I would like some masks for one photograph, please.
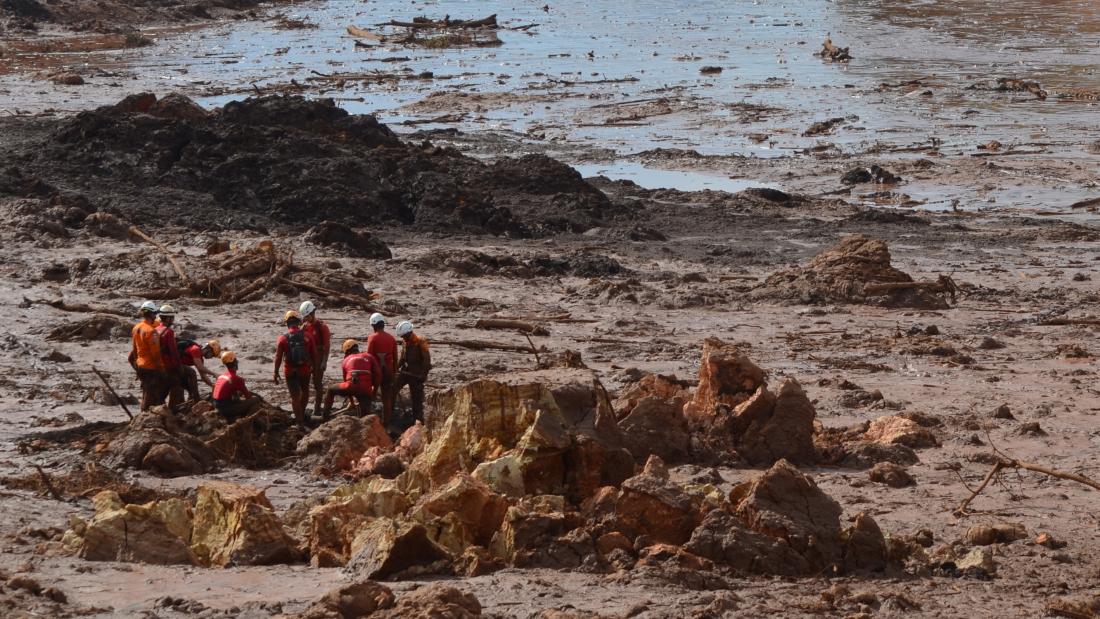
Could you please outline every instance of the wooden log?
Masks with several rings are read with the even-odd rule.
[[[281,281],[285,282],[293,286],[333,299],[350,304],[357,305],[366,312],[375,312],[379,311],[377,307],[372,305],[367,298],[359,296],[348,295],[337,291],[290,279],[282,276]]]
[[[184,284],[190,286],[193,282],[169,250],[162,244],[144,232],[134,224],[128,229],[131,234],[144,240],[164,253],[179,277]]]
[[[550,334],[546,328],[527,322],[516,320],[489,318],[483,318],[477,320],[474,328],[488,330],[515,330],[525,334],[540,336],[546,336]]]
[[[232,295],[228,302],[234,303],[255,300],[264,294],[274,285],[288,274],[293,265],[291,262],[285,262],[277,269],[275,273],[265,279],[258,280],[248,287]]]
[[[87,313],[95,313],[115,315],[125,317],[133,316],[133,312],[128,312],[107,308],[90,306],[82,303],[67,303],[63,299],[51,300],[40,299],[36,300],[27,299],[25,296],[23,301],[29,304],[38,304],[50,306],[66,312]]]
[[[530,354],[535,354],[536,350],[530,346],[512,344],[480,340],[447,340],[433,339],[431,343],[435,345],[451,346],[480,351],[489,350]],[[541,349],[545,352],[545,346]]]
[[[472,20],[450,20],[449,16],[441,20],[430,20],[423,18],[416,18],[411,22],[393,20],[375,25],[398,27],[413,29],[450,29],[459,28],[463,29],[474,28],[495,28],[498,26],[496,13],[485,18]]]

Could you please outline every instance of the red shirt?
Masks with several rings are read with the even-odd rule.
[[[331,330],[324,322],[318,319],[314,319],[313,322],[308,322],[303,324],[302,328],[305,333],[313,338],[317,345],[319,354],[323,354],[326,348],[330,348],[331,338]]]
[[[181,357],[180,361],[182,365],[193,366],[197,365],[198,360],[202,359],[203,356],[202,349],[197,343],[193,343],[184,350],[184,354]]]
[[[165,371],[180,368],[181,362],[174,332],[171,328],[163,324],[159,324],[155,329],[159,337]]]
[[[311,373],[313,361],[316,357],[317,348],[311,335],[307,331],[303,331],[307,356],[305,363],[299,366],[291,366],[289,358],[289,346],[288,335],[296,332],[300,330],[297,326],[289,329],[287,334],[281,335],[277,341],[277,354],[282,353],[284,362],[284,375],[288,375],[294,372],[305,375]]]
[[[343,375],[346,382],[351,383],[368,392],[376,385],[381,384],[382,376],[381,367],[376,358],[371,353],[358,353],[344,357],[342,364]]]
[[[366,352],[373,354],[379,362],[383,361],[382,356],[384,353],[385,357],[384,363],[389,369],[391,374],[396,374],[398,358],[398,349],[396,339],[391,335],[383,331],[379,331],[371,334],[368,338],[367,343]]]
[[[231,370],[228,370],[220,375],[217,379],[213,388],[213,399],[216,401],[227,401],[233,399],[238,393],[250,398],[251,394],[246,387],[244,379]]]

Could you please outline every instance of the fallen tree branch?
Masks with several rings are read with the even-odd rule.
[[[115,391],[108,381],[105,375],[103,375],[99,369],[92,365],[92,370],[103,383],[109,392],[114,397],[116,401],[130,420],[132,420],[133,416],[130,412],[120,396]]]
[[[53,498],[58,501],[66,501],[60,494],[54,486],[50,478],[39,465],[34,465],[46,489]]]
[[[484,318],[476,320],[474,327],[478,329],[493,330],[515,330],[525,334],[529,334],[539,336],[546,336],[550,334],[546,328],[525,321],[508,319],[492,318]]]
[[[434,339],[431,344],[438,345],[451,346],[480,351],[491,350],[529,354],[536,354],[536,349],[532,346],[528,346],[488,341],[480,340],[446,340]],[[541,349],[545,352],[545,346]]]
[[[997,460],[980,485],[965,499],[959,505],[953,513],[959,517],[967,515],[966,509],[974,498],[978,496],[998,473],[1005,469],[1021,469],[1039,473],[1056,478],[1079,483],[1100,491],[1100,483],[1080,474],[1061,471],[1038,464],[1006,457],[1002,455],[996,455]]]
[[[134,224],[128,229],[131,234],[144,240],[164,253],[179,277],[184,284],[188,286],[192,285],[192,281],[176,260],[170,251],[162,244],[144,232]]]
[[[485,18],[470,20],[450,20],[448,16],[441,20],[431,20],[424,18],[414,18],[413,22],[408,22],[392,20],[384,23],[376,24],[376,26],[388,26],[415,29],[486,28],[497,28],[497,16],[494,14]]]
[[[47,305],[66,312],[110,314],[125,317],[129,317],[133,313],[107,308],[90,306],[82,303],[67,303],[63,299],[51,300],[53,301],[43,299],[33,300],[23,297],[25,303]]]
[[[370,312],[375,312],[379,311],[375,306],[371,305],[365,297],[362,297],[344,294],[337,291],[290,279],[282,276],[281,281],[285,282],[293,286],[339,301],[355,305],[357,305],[365,311]]]

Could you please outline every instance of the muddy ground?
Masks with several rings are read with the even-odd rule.
[[[922,420],[939,444],[917,449],[912,484],[897,488],[872,481],[866,468],[820,463],[801,466],[843,509],[842,524],[866,512],[888,537],[921,536],[967,553],[970,526],[1019,522],[1027,536],[991,546],[997,572],[977,578],[898,564],[879,574],[789,577],[736,574],[718,580],[665,571],[510,568],[479,576],[409,576],[387,584],[400,594],[438,580],[476,596],[487,615],[530,618],[554,610],[606,617],[835,616],[1035,617],[1047,614],[1055,601],[1097,599],[1095,492],[1081,484],[1025,471],[1004,471],[960,516],[954,510],[988,474],[994,453],[1096,478],[1096,326],[1056,320],[1092,317],[1100,231],[1087,212],[1058,197],[1058,217],[1013,207],[1012,197],[1087,187],[1094,175],[1079,157],[1090,148],[1084,137],[1051,153],[977,157],[980,136],[967,136],[949,152],[923,146],[913,153],[809,151],[774,162],[669,150],[638,153],[637,161],[784,183],[782,192],[686,192],[576,175],[543,152],[602,162],[609,153],[585,144],[531,144],[502,131],[394,133],[371,119],[281,96],[227,105],[218,112],[164,96],[78,116],[1,119],[0,126],[0,208],[5,212],[0,274],[7,328],[0,340],[1,437],[0,568],[7,582],[0,599],[15,614],[104,616],[265,616],[302,611],[327,590],[354,578],[339,568],[292,565],[204,568],[79,559],[58,544],[71,516],[88,517],[101,479],[58,499],[35,484],[36,466],[53,479],[97,461],[95,454],[69,446],[34,447],[33,433],[125,419],[90,368],[102,369],[122,395],[138,393],[126,361],[128,318],[108,315],[89,330],[71,326],[94,315],[44,304],[55,299],[128,313],[154,289],[179,288],[181,281],[161,252],[126,232],[131,223],[156,236],[192,274],[211,270],[214,246],[237,251],[268,241],[293,258],[295,281],[338,287],[351,300],[317,300],[336,340],[367,335],[365,300],[434,341],[430,392],[484,378],[524,376],[541,361],[524,352],[466,350],[442,342],[481,339],[523,347],[529,340],[516,332],[476,329],[479,317],[522,317],[547,330],[530,338],[543,357],[574,350],[615,398],[645,371],[696,380],[704,338],[732,341],[770,375],[769,384],[796,377],[813,403],[822,434],[892,414]],[[316,293],[274,281],[246,301],[224,304],[192,291],[175,298],[182,335],[217,339],[240,355],[243,377],[272,403],[288,409],[286,392],[269,380],[280,314]],[[939,304],[845,294],[838,288],[809,288],[806,271],[790,272],[851,234],[886,241],[894,267],[920,282],[950,276],[958,291],[934,295]],[[327,495],[345,481],[289,462],[254,470],[230,465],[212,473],[163,478],[144,470],[119,469],[113,483],[126,484],[134,502],[189,492],[212,479],[261,486],[279,515],[301,500]],[[707,479],[725,493],[768,468],[731,460],[673,466],[674,480]],[[940,196],[966,190],[975,198],[960,211],[868,207],[905,205],[912,186]],[[326,219],[371,233],[322,246],[308,230]],[[881,165],[904,182],[844,184],[840,177],[860,168],[882,180],[872,165]],[[66,602],[19,587],[20,575],[61,591]],[[354,248],[378,249],[380,239],[392,257],[360,257]],[[982,199],[1000,210],[965,208]],[[1036,543],[1044,532],[1060,543]]]

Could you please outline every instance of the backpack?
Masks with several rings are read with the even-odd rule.
[[[301,330],[287,334],[288,347],[287,360],[288,365],[293,366],[301,366],[309,364],[310,358],[306,346],[305,332]]]
[[[178,339],[177,342],[177,349],[180,356],[184,357],[188,348],[198,343],[196,341],[188,339]]]

